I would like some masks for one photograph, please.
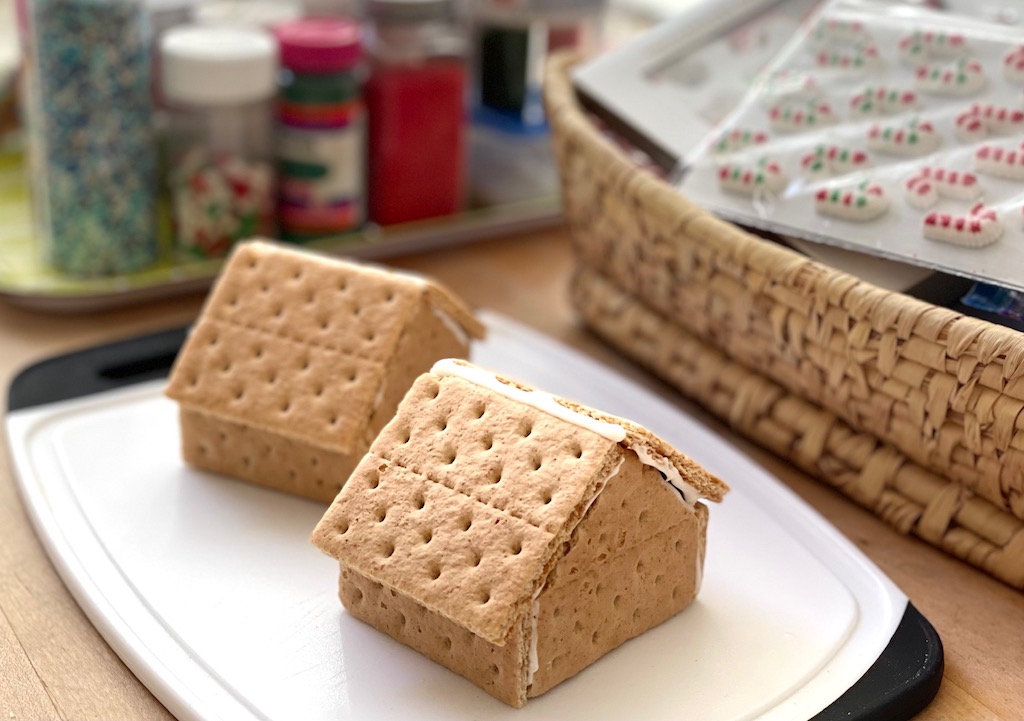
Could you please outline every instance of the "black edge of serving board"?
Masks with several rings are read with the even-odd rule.
[[[8,412],[64,401],[125,387],[145,381],[166,377],[188,333],[188,327],[180,327],[77,351],[38,362],[21,370],[11,382],[7,396]]]
[[[189,330],[186,326],[95,347],[48,359],[25,368],[12,380],[8,395],[8,411],[12,412],[100,393],[167,376]],[[909,602],[900,623],[887,647],[863,676],[839,698],[809,721],[907,721],[928,705],[937,692],[943,675],[944,659],[942,643],[935,629]]]

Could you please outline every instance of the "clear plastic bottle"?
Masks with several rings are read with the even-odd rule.
[[[558,179],[544,111],[541,84],[547,59],[551,52],[566,49],[586,52],[597,48],[607,0],[473,0],[470,4],[471,39],[473,75],[471,97],[470,163],[469,179],[471,202],[487,205],[518,202],[557,195]]]
[[[275,191],[273,130],[277,72],[277,47],[272,35],[255,28],[204,26],[185,26],[168,31],[161,42],[162,93],[171,111],[166,139],[166,180],[170,189],[176,240],[180,249],[204,257],[223,256],[236,240],[274,234]]]
[[[474,55],[474,115],[485,120],[494,115],[502,116],[501,120],[514,119],[528,126],[544,125],[544,117],[541,84],[546,59],[553,51],[570,49],[586,52],[597,46],[607,0],[474,0],[470,5]]]
[[[367,0],[370,73],[365,90],[369,122],[369,218],[382,226],[456,213],[465,201],[466,113],[467,69],[464,32],[457,24],[453,0]]]

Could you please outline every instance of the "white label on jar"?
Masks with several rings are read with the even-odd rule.
[[[307,129],[281,127],[278,141],[278,155],[282,163],[280,170],[281,193],[285,200],[306,206],[362,199],[364,192],[365,124],[360,120],[342,129]]]

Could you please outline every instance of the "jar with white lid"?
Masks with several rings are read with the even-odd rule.
[[[274,170],[274,99],[277,91],[278,46],[270,34],[257,28],[210,26],[189,26],[172,29],[161,40],[162,93],[171,112],[165,142],[165,179],[170,192],[177,247],[201,258],[223,256],[237,240],[274,234],[275,193]]]

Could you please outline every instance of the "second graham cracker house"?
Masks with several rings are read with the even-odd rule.
[[[470,338],[483,336],[483,327],[460,301],[438,285],[427,280],[263,242],[249,242],[238,247],[223,270],[173,368],[166,393],[180,404],[183,455],[191,465],[330,503],[413,382],[439,358],[467,355]]]
[[[506,703],[518,707],[575,674],[627,640],[670,618],[693,601],[701,582],[708,510],[699,499],[720,500],[728,487],[704,469],[638,425],[534,391],[463,362],[446,359],[416,381],[391,423],[386,426],[314,532],[313,542],[340,562],[339,598],[351,614],[463,676]]]

